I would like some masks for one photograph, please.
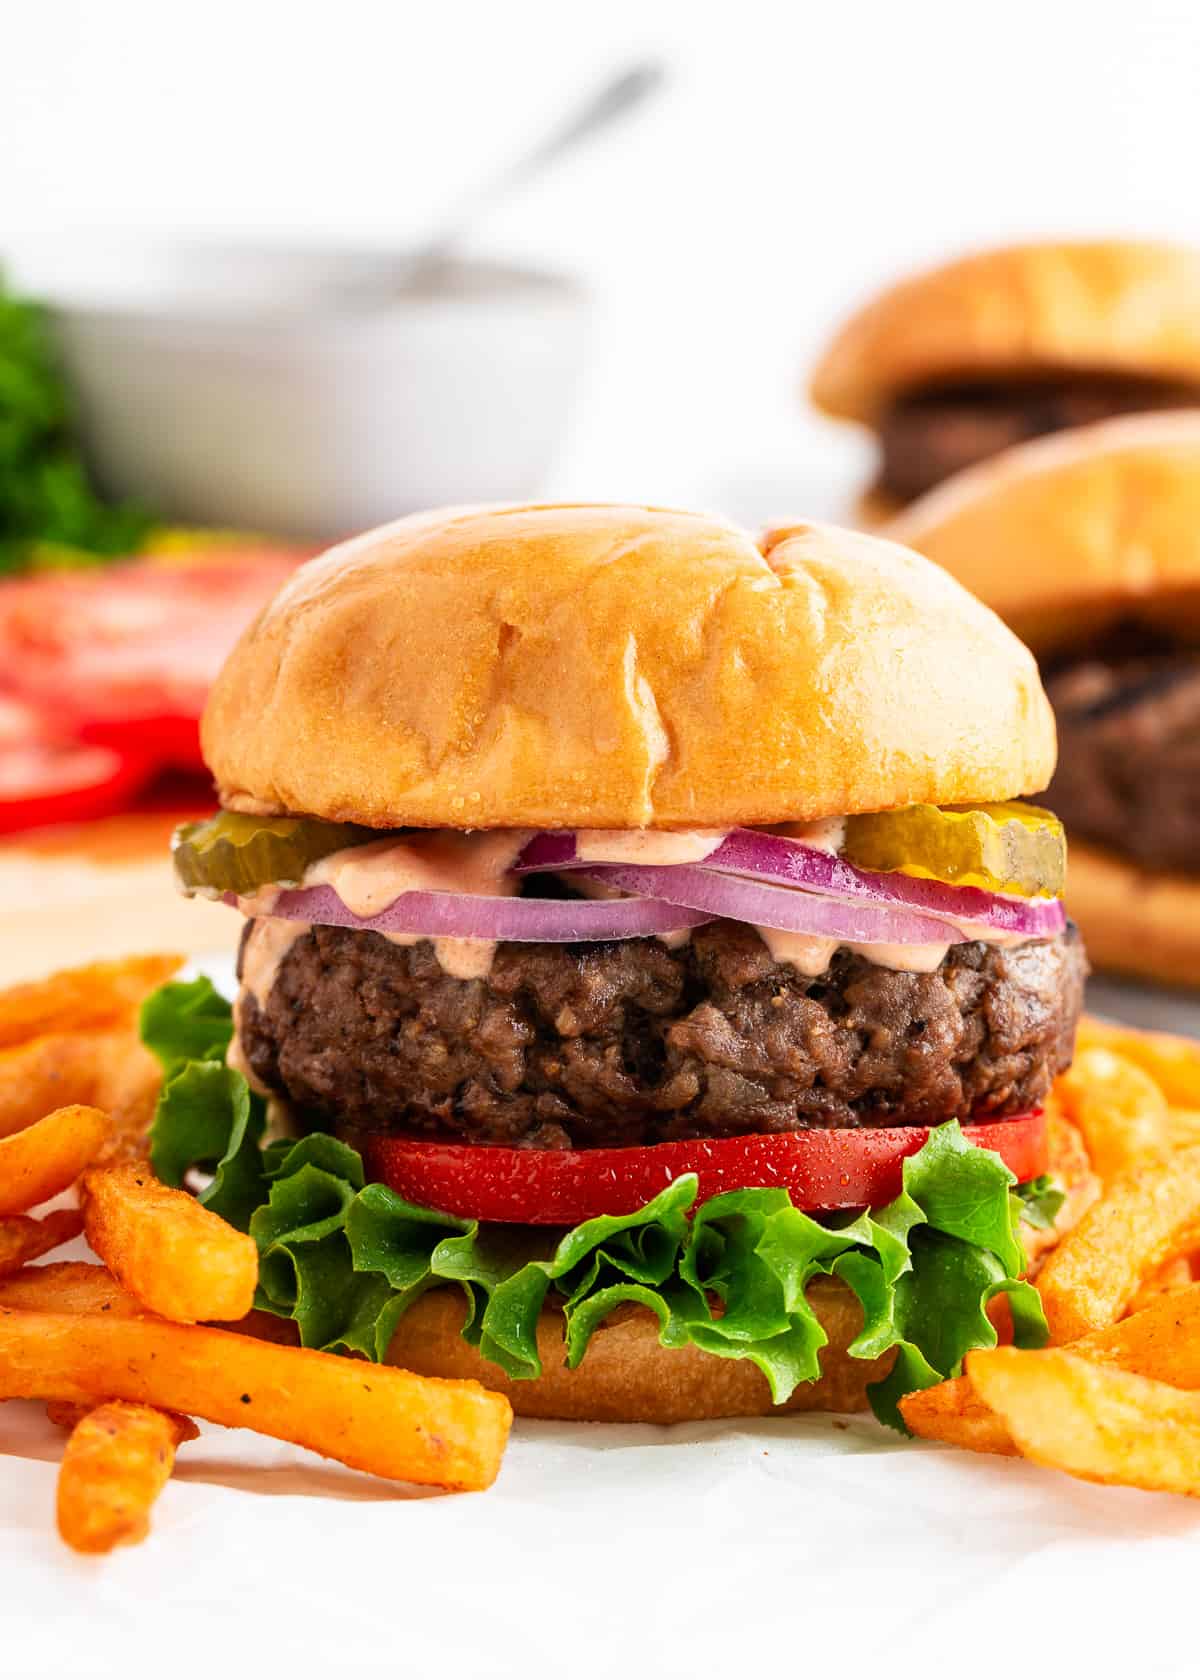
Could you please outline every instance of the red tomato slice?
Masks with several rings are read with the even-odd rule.
[[[124,807],[153,771],[145,761],[101,747],[42,743],[6,744],[0,739],[0,832],[4,833],[107,815]]]
[[[764,1185],[787,1188],[796,1206],[810,1212],[881,1206],[900,1193],[902,1160],[920,1149],[930,1133],[924,1126],[818,1130],[665,1143],[641,1147],[543,1151],[376,1136],[359,1137],[368,1179],[383,1182],[407,1200],[465,1218],[527,1224],[572,1225],[592,1216],[633,1213],[682,1173],[697,1172],[701,1200],[728,1190]],[[968,1125],[963,1130],[970,1142],[997,1152],[1022,1183],[1047,1170],[1045,1116],[1039,1111],[1015,1118]]]
[[[197,725],[210,685],[238,637],[304,556],[291,550],[269,550],[253,554],[190,556],[186,562],[169,566],[144,563],[16,579],[0,585],[0,671],[13,692],[36,705],[49,707],[63,727],[98,744],[193,769],[200,764]]]

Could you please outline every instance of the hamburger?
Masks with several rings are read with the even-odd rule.
[[[1193,406],[1200,403],[1200,252],[1159,242],[1097,241],[1029,244],[974,253],[903,281],[867,303],[840,328],[811,377],[814,404],[832,417],[865,424],[878,438],[880,462],[877,478],[859,505],[864,524],[878,525],[945,479],[1003,450],[1042,435],[1131,413]]]
[[[1166,982],[1200,984],[1200,412],[1117,420],[1015,449],[916,503],[892,529],[986,600],[1036,652],[1058,723],[1060,759],[1044,801],[1062,818],[1071,838],[1071,905],[1097,966]]]
[[[1054,766],[1054,725],[1032,657],[996,617],[935,566],[893,544],[828,527],[795,525],[755,539],[719,518],[633,506],[532,506],[441,512],[407,519],[344,545],[300,569],[241,640],[212,691],[201,732],[222,810],[176,835],[175,870],[185,892],[225,901],[244,918],[233,1013],[204,981],[166,988],[146,1009],[143,1034],[168,1068],[152,1144],[159,1176],[176,1184],[202,1168],[206,1204],[255,1235],[261,1254],[260,1306],[297,1326],[303,1342],[502,1387],[524,1415],[656,1422],[870,1403],[895,1423],[897,1400],[995,1339],[998,1313],[1029,1343],[1045,1333],[1022,1241],[1054,1216],[1044,1098],[1071,1054],[1085,965],[1079,937],[1062,915],[1062,828],[1050,814],[1012,801],[1045,785]]]

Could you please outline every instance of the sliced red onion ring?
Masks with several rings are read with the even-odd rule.
[[[564,900],[481,896],[440,892],[408,892],[373,917],[354,916],[330,885],[280,891],[268,913],[279,918],[385,933],[403,933],[432,938],[465,938],[517,942],[586,942],[645,936],[687,930],[704,924],[712,916],[654,898]],[[236,895],[226,895],[226,902],[238,906]]]
[[[897,906],[930,916],[970,923],[1027,938],[1050,937],[1062,931],[1066,916],[1058,899],[1020,899],[893,872],[866,872],[827,852],[790,838],[749,829],[734,829],[702,864],[691,866],[706,871],[752,877],[786,887],[884,906]],[[516,864],[517,873],[574,869],[596,870],[595,863],[578,860],[573,832],[553,832],[536,836],[523,851]],[[657,866],[638,866],[648,871]]]
[[[630,893],[648,894],[716,916],[784,931],[820,936],[855,943],[945,944],[963,942],[971,936],[945,920],[902,909],[767,884],[736,875],[718,873],[700,865],[638,866],[587,864],[587,876]]]

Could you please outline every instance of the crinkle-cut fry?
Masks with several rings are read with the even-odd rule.
[[[83,1219],[80,1211],[71,1207],[51,1211],[38,1220],[22,1214],[0,1217],[0,1276],[10,1274],[81,1234],[83,1229]]]
[[[1200,1040],[1162,1032],[1149,1032],[1104,1021],[1092,1016],[1084,1016],[1079,1023],[1076,1040],[1077,1053],[1097,1046],[1106,1048],[1128,1059],[1148,1073],[1165,1095],[1168,1104],[1184,1108],[1200,1108]]]
[[[1018,1451],[1002,1421],[979,1397],[967,1376],[961,1376],[909,1394],[900,1400],[900,1412],[913,1435],[954,1445],[977,1452],[1014,1456]]]
[[[1200,1145],[1133,1168],[1118,1176],[1047,1258],[1037,1278],[1053,1344],[1066,1344],[1116,1321],[1135,1297],[1144,1280],[1172,1258],[1194,1248],[1200,1228]]]
[[[1039,1351],[1001,1348],[977,1351],[967,1357],[966,1371],[980,1400],[1002,1419],[1023,1457],[1089,1481],[1200,1496],[1200,1395],[1059,1348]]]
[[[1079,1127],[1094,1169],[1104,1183],[1148,1156],[1163,1152],[1167,1147],[1167,1100],[1154,1078],[1128,1058],[1102,1045],[1079,1050],[1072,1066],[1056,1080],[1055,1093],[1069,1119]]]
[[[182,966],[183,958],[176,954],[150,954],[94,963],[0,991],[0,1048],[17,1044],[44,1034],[83,1030],[130,1020],[145,997],[164,983]]]
[[[0,1140],[0,1216],[24,1212],[66,1191],[92,1161],[111,1132],[111,1118],[102,1110],[80,1104],[57,1109],[20,1131]]]
[[[123,1288],[104,1267],[86,1262],[51,1262],[43,1265],[29,1266],[7,1277],[0,1278],[0,1306],[35,1311],[105,1315],[116,1317],[147,1317],[147,1309]]]
[[[223,1330],[110,1314],[28,1311],[0,1303],[0,1397],[80,1402],[118,1400],[174,1411],[232,1427],[244,1427],[309,1448],[349,1466],[382,1477],[462,1490],[486,1489],[497,1474],[513,1416],[508,1400],[471,1381],[435,1379],[314,1350],[283,1347]]]
[[[122,1285],[154,1313],[180,1323],[240,1319],[252,1310],[258,1275],[258,1252],[254,1240],[206,1209],[189,1193],[160,1184],[147,1164],[127,1163],[90,1169],[80,1181],[88,1242]]]
[[[63,1454],[57,1485],[57,1523],[63,1542],[82,1554],[106,1554],[118,1546],[137,1543],[147,1536],[152,1506],[172,1472],[177,1447],[197,1433],[191,1421],[161,1409],[117,1401],[99,1406],[82,1417],[72,1431]]]

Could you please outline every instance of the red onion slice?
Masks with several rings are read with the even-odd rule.
[[[700,865],[660,866],[586,865],[587,876],[630,893],[647,894],[715,916],[780,930],[863,944],[946,944],[963,942],[971,937],[948,921],[906,910],[763,883],[738,875],[718,873]]]
[[[375,916],[354,916],[330,885],[281,891],[268,912],[270,916],[366,931],[407,934],[431,938],[464,938],[513,942],[590,942],[671,933],[701,926],[712,917],[656,899],[544,899],[482,896],[436,892],[406,892]],[[226,895],[226,902],[238,905],[235,895]]]
[[[898,873],[862,871],[834,855],[793,839],[750,829],[734,829],[702,864],[689,866],[716,873],[745,876],[784,887],[910,910],[929,916],[969,923],[1026,938],[1046,938],[1061,932],[1065,925],[1064,907],[1058,899],[1025,900]],[[522,853],[516,864],[517,873],[575,869],[597,870],[598,865],[578,860],[574,835],[568,831],[537,835]]]

